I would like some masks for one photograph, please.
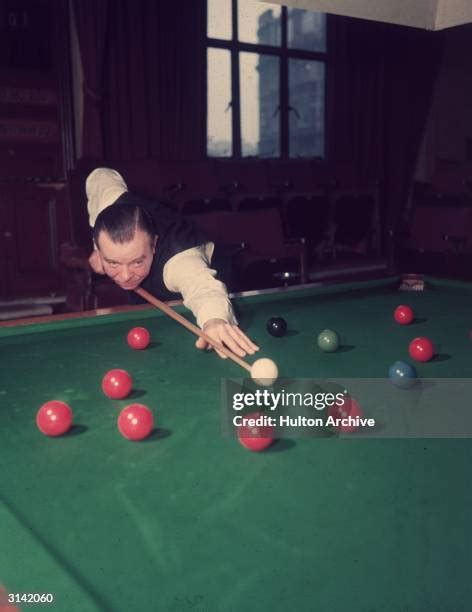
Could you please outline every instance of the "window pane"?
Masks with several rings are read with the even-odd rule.
[[[293,59],[289,63],[289,104],[291,109],[289,115],[289,157],[322,157],[324,153],[324,101],[325,79],[325,65],[321,62]]]
[[[281,6],[265,3],[259,3],[252,0],[238,0],[238,38],[240,42],[280,46],[281,42]]]
[[[322,52],[326,52],[326,18],[325,14],[312,11],[290,8],[287,10],[287,40],[289,48]]]
[[[280,119],[278,110],[279,100],[279,59],[276,57],[245,52],[240,52],[240,93],[241,115],[241,144],[242,156],[276,157],[280,156],[279,131],[279,125]]]
[[[207,36],[211,38],[230,40],[232,39],[232,0],[207,0]]]
[[[230,51],[222,49],[208,48],[207,59],[207,156],[227,157],[232,155],[232,120]]]

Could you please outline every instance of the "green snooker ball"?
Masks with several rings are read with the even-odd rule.
[[[340,340],[338,335],[334,330],[324,329],[318,336],[317,342],[320,349],[325,352],[335,352],[338,348],[340,344]]]

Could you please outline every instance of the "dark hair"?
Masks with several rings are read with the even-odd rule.
[[[107,233],[112,241],[116,243],[125,243],[130,242],[133,238],[137,229],[141,230],[148,234],[152,241],[156,234],[154,223],[152,218],[148,211],[137,205],[126,203],[115,203],[104,209],[97,217],[93,231],[93,240],[98,247],[98,240],[99,236],[102,231]]]

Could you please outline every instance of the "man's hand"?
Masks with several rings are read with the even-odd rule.
[[[95,249],[89,257],[89,263],[93,271],[98,274],[105,274],[105,273],[99,252]]]
[[[223,345],[237,355],[243,357],[247,354],[253,355],[260,348],[255,344],[242,332],[238,326],[228,323],[222,319],[211,319],[203,325],[203,330],[210,338]],[[212,348],[203,338],[198,338],[195,346],[200,349],[210,349]],[[225,359],[228,357],[216,349],[215,349],[220,357]]]

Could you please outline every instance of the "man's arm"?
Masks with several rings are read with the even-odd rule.
[[[225,285],[216,278],[216,271],[210,268],[210,264],[214,246],[212,242],[207,244],[184,251],[171,258],[164,267],[163,277],[166,287],[171,291],[181,293],[185,306],[191,310],[196,318],[198,324],[212,339],[225,345],[236,354],[242,357],[247,354],[254,354],[259,348],[239,329]],[[195,346],[201,349],[210,348],[205,341],[199,338]],[[222,353],[218,353],[221,357],[225,357]]]
[[[97,168],[87,176],[86,183],[87,206],[89,217],[89,223],[91,227],[94,227],[97,216],[106,208],[114,203],[123,193],[127,192],[127,186],[122,177],[117,171],[109,168]]]

